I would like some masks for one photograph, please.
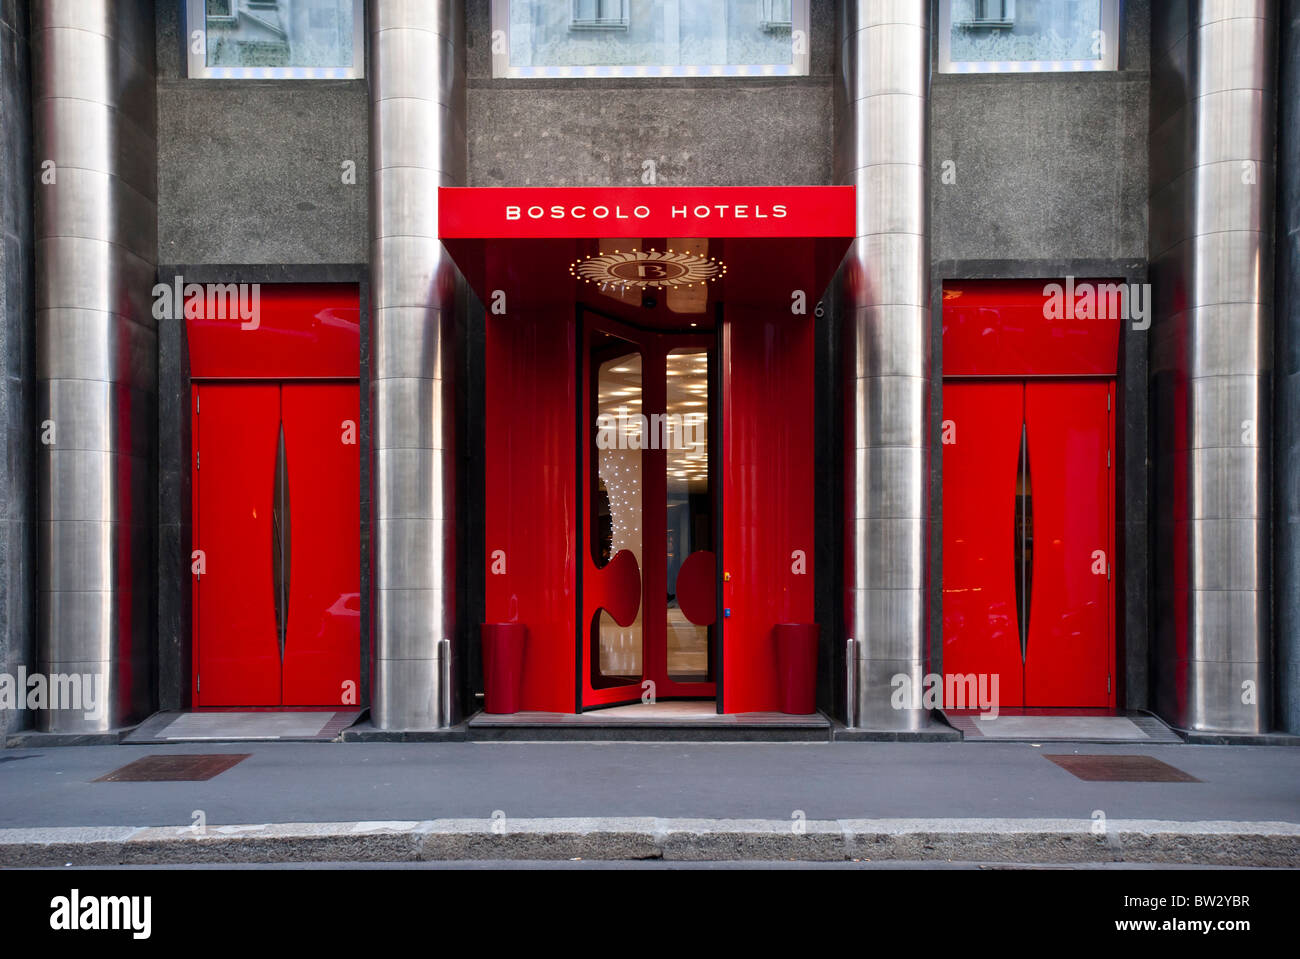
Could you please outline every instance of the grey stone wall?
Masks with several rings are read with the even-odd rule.
[[[640,185],[643,160],[655,160],[659,185],[712,185],[827,184],[831,182],[832,118],[832,70],[835,26],[832,0],[812,0],[810,40],[810,77],[765,79],[709,78],[534,80],[494,80],[491,74],[489,0],[470,0],[467,4],[469,183],[470,187]]]
[[[0,673],[14,674],[20,665],[35,670],[36,599],[36,494],[34,445],[36,441],[33,237],[29,27],[25,0],[0,0],[0,355],[5,360],[0,383],[0,427],[4,435],[4,453],[0,467]],[[31,726],[28,712],[0,711],[0,747],[7,733]]]
[[[1146,258],[1147,150],[1150,0],[1129,0],[1125,4],[1120,70],[1112,72],[1036,74],[933,74],[931,100],[932,257],[934,261],[1020,259],[1041,260]],[[942,182],[945,160],[954,162],[956,183]]]
[[[156,7],[158,146],[158,262],[176,264],[339,264],[368,262],[368,117],[366,81],[191,80],[185,77],[179,1],[158,0]],[[355,184],[344,184],[342,163],[355,162]]]

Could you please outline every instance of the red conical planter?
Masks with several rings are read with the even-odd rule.
[[[520,623],[490,623],[481,626],[485,700],[484,712],[495,714],[510,714],[519,712],[522,694],[523,664],[527,633],[527,625]]]
[[[816,712],[816,671],[819,631],[818,624],[778,624],[773,627],[777,654],[778,677],[781,711],[788,714],[806,715]]]

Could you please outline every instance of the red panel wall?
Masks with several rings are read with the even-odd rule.
[[[575,707],[576,524],[575,369],[576,322],[571,309],[486,315],[485,606],[486,622],[521,622],[529,626],[521,706],[523,710],[573,712]],[[504,555],[505,573],[493,573],[500,558]]]
[[[1016,376],[1115,375],[1121,322],[1119,314],[1098,316],[1099,312],[1110,314],[1115,304],[1103,285],[1121,283],[1117,280],[1034,279],[1030,280],[965,280],[944,282],[942,311],[943,331],[943,371],[945,376]],[[1060,287],[1059,299],[1044,291],[1052,286]],[[1093,307],[1087,307],[1087,291],[1092,290]]]
[[[272,513],[280,402],[279,385],[211,385],[195,386],[191,407],[194,448],[203,456],[193,480],[193,548],[202,551],[205,571],[194,578],[193,611],[195,657],[193,701],[196,706],[279,706],[281,699],[281,664],[275,614],[272,566]]]
[[[181,302],[192,305],[184,311],[188,335],[192,377],[291,379],[313,377],[357,378],[359,374],[359,290],[355,284],[244,284],[242,304],[257,307],[254,320],[231,315],[228,307],[207,312],[207,296],[213,284],[181,285]],[[203,312],[196,314],[199,294],[203,294]],[[175,300],[175,283],[165,283]]]
[[[723,622],[722,704],[724,712],[779,711],[773,626],[779,622],[814,622],[814,390],[814,322],[811,311],[803,317],[784,312],[733,307],[726,310],[722,329],[723,437],[723,574],[723,605],[732,611]],[[795,550],[803,551],[805,573],[795,573]]]
[[[948,383],[944,384],[943,401],[943,666],[945,674],[997,673],[1000,702],[1020,706],[1023,695],[1023,672],[1017,603],[1014,543],[1017,474],[1022,436],[1024,389],[1023,383]]]
[[[341,706],[344,681],[360,679],[359,392],[359,290],[355,284],[182,284],[178,289],[167,283],[175,312],[187,322],[191,376],[196,379],[269,380],[268,384],[197,382],[192,387],[193,548],[203,551],[208,570],[193,583],[194,701],[195,706]],[[277,442],[281,420],[284,424],[289,483],[290,589],[283,665],[276,632],[271,529]],[[287,384],[284,379],[347,379],[347,384]],[[344,442],[343,421],[353,421],[352,443]]]
[[[285,434],[290,525],[290,589],[284,657],[283,702],[286,706],[338,706],[344,702],[344,683],[351,681],[354,692],[360,685],[360,603],[359,392],[356,384],[286,384],[282,389],[281,411]]]
[[[1112,383],[1030,383],[1025,385],[1025,416],[1033,477],[1034,527],[1033,590],[1025,664],[1025,705],[1031,707],[1113,707],[1115,686],[1109,682],[1114,655],[1114,575],[1113,473],[1106,465],[1113,432]]]

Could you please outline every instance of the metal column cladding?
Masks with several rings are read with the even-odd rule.
[[[464,184],[466,164],[463,4],[449,0],[376,0],[368,4],[372,171],[372,328],[371,393],[373,468],[374,632],[375,678],[373,713],[376,726],[385,729],[434,728],[452,723],[458,711],[442,655],[455,638],[455,439],[454,324],[457,272],[438,237],[438,187]]]
[[[835,180],[857,187],[857,237],[841,274],[844,295],[845,485],[845,619],[848,636],[856,641],[858,664],[857,716],[859,724],[868,728],[910,730],[925,724],[922,709],[893,709],[893,676],[907,673],[917,685],[925,669],[929,333],[930,326],[926,157],[930,46],[929,4],[912,0],[852,0],[841,5],[839,64],[836,98]]]
[[[1274,579],[1277,649],[1278,726],[1289,733],[1300,734],[1300,481],[1300,346],[1300,309],[1293,308],[1280,310],[1277,318],[1274,391],[1277,428],[1273,438],[1277,458],[1274,464],[1275,513]],[[1292,1],[1281,6],[1279,57],[1279,121],[1277,209],[1277,304],[1300,303],[1300,2]]]
[[[37,335],[38,339],[40,611],[38,641],[39,669],[64,691],[40,717],[41,730],[60,732],[102,732],[148,714],[153,705],[153,578],[155,517],[156,335],[150,300],[156,269],[156,146],[153,3],[135,0],[36,0],[32,6]]]
[[[1268,0],[1186,0],[1153,5],[1150,240],[1154,309],[1152,362],[1153,446],[1155,460],[1154,523],[1158,710],[1176,725],[1189,729],[1255,733],[1270,725],[1269,446],[1274,264],[1272,234],[1276,10]]]

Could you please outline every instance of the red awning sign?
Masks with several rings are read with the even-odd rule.
[[[439,230],[441,238],[519,239],[641,237],[851,237],[855,235],[854,189],[850,187],[774,187],[490,188],[440,188]]]

